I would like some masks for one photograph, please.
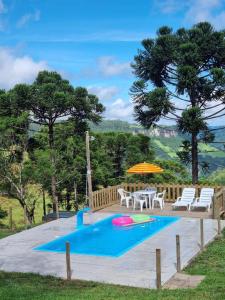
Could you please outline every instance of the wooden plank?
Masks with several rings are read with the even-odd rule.
[[[71,267],[70,252],[70,243],[68,242],[66,242],[66,264],[67,280],[71,281],[69,280],[71,280]]]
[[[161,249],[156,249],[156,285],[157,289],[160,289],[161,287]]]
[[[204,247],[204,228],[203,219],[200,219],[200,250],[203,251]]]
[[[170,202],[171,202],[171,188],[169,185],[167,189],[168,190],[167,197],[167,201]]]
[[[219,217],[217,221],[218,223],[218,235],[220,238],[221,234],[221,220]]]
[[[176,266],[177,268],[177,272],[181,272],[181,262],[180,247],[180,236],[178,235],[176,235],[176,256],[177,262]]]

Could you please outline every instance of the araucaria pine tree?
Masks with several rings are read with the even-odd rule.
[[[157,122],[163,119],[175,122],[182,133],[189,137],[183,144],[184,151],[179,154],[181,159],[191,162],[192,166],[192,182],[197,184],[199,171],[198,148],[198,144],[200,141],[205,143],[212,142],[214,137],[212,129],[208,124],[213,124],[214,120],[225,115],[225,30],[217,31],[208,22],[201,22],[189,29],[181,28],[175,32],[170,28],[166,27],[162,27],[158,30],[157,35],[154,39],[146,39],[142,41],[142,48],[135,57],[132,66],[135,74],[138,79],[132,86],[131,91],[133,97],[136,120],[144,126],[148,128],[157,124]]]

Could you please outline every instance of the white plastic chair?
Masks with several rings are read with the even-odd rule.
[[[184,188],[182,192],[182,196],[177,198],[176,202],[173,204],[172,205],[173,209],[175,207],[186,207],[190,212],[190,207],[194,200],[195,196],[195,188]]]
[[[200,197],[196,198],[194,202],[191,206],[191,209],[196,208],[205,208],[209,211],[212,204],[212,201],[214,193],[214,189],[212,188],[202,188],[201,190]]]
[[[133,194],[134,201],[133,208],[135,211],[136,207],[136,203],[140,205],[140,210],[143,211],[143,207],[145,203],[145,207],[147,208],[147,196],[146,196],[139,194]]]
[[[133,202],[133,200],[131,196],[131,193],[128,192],[121,188],[120,188],[117,190],[119,195],[120,195],[120,204],[122,207],[124,201],[125,203],[127,208],[129,208],[130,201],[131,202]]]
[[[164,192],[158,193],[157,193],[153,199],[153,208],[155,207],[155,203],[158,203],[161,209],[162,210],[164,206],[164,200],[166,192],[166,190],[162,191]]]

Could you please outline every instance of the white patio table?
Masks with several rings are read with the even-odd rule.
[[[135,195],[133,196],[138,195],[138,196],[142,195],[147,196],[148,200],[147,203],[148,201],[148,205],[149,209],[152,209],[152,201],[156,193],[156,191],[154,190],[139,190],[134,192],[130,195]]]

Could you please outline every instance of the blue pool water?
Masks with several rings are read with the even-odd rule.
[[[86,227],[84,227],[72,233],[56,239],[46,244],[36,247],[34,250],[48,251],[53,252],[65,252],[65,243],[70,241],[71,253],[74,253],[87,255],[104,256],[117,257],[123,254],[135,246],[164,228],[177,221],[179,217],[152,216],[155,220],[154,222],[125,227],[114,226],[112,223],[113,218],[121,216],[121,214],[117,214],[95,223]]]

